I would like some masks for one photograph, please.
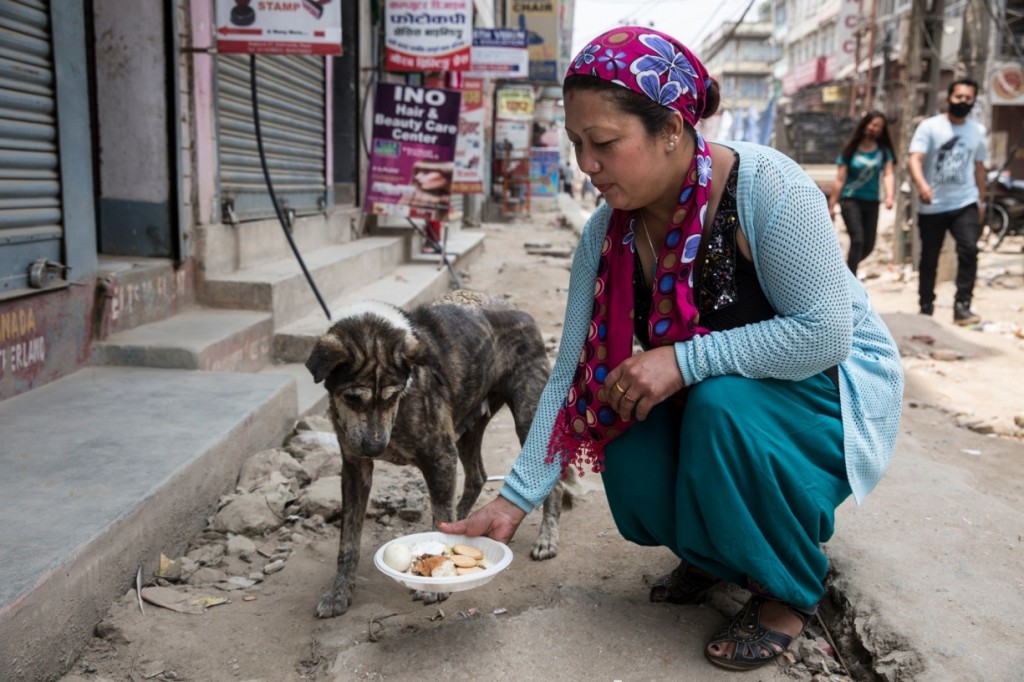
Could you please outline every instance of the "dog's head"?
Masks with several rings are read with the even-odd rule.
[[[425,362],[423,344],[417,336],[409,319],[400,309],[381,303],[365,303],[343,311],[334,325],[318,339],[306,363],[316,383],[324,382],[329,395],[342,451],[350,455],[375,457],[383,453],[389,443],[401,399],[412,385],[415,368]]]

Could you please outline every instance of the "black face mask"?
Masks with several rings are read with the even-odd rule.
[[[973,103],[961,102],[956,103],[951,103],[949,109],[950,114],[957,118],[965,118],[971,111],[973,107]]]

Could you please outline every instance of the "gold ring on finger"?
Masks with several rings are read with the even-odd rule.
[[[618,381],[616,381],[615,386],[615,387],[619,392],[624,394],[626,393],[626,389],[625,389],[620,385]]]
[[[625,401],[626,400],[634,403],[638,401],[627,394],[625,394],[624,397]]]

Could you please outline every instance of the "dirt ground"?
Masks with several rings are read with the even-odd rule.
[[[448,601],[429,606],[411,600],[408,591],[373,569],[372,552],[392,537],[427,529],[429,519],[411,522],[395,517],[386,525],[367,519],[354,604],[346,615],[330,620],[316,620],[313,608],[333,577],[338,535],[336,526],[289,535],[293,550],[283,569],[246,591],[221,592],[213,588],[195,591],[229,599],[199,615],[186,615],[147,604],[141,613],[134,589],[113,605],[97,636],[64,678],[66,682],[157,679],[204,680],[490,679],[511,679],[501,667],[478,672],[465,657],[477,651],[482,660],[502,660],[483,652],[500,650],[514,639],[520,660],[552,638],[565,638],[560,657],[530,670],[527,663],[518,663],[518,679],[661,679],[670,650],[655,641],[646,652],[633,650],[612,636],[592,647],[597,621],[636,607],[636,615],[616,622],[655,633],[667,628],[694,632],[691,647],[722,621],[715,609],[642,609],[648,598],[643,575],[659,575],[673,568],[676,560],[665,550],[630,546],[617,535],[596,476],[586,476],[577,506],[563,515],[560,555],[552,561],[532,562],[527,554],[539,527],[539,511],[529,516],[511,546],[516,556],[511,567],[486,587],[453,595]],[[1005,243],[1000,253],[984,252],[975,305],[987,324],[965,330],[952,325],[952,284],[940,284],[935,318],[916,315],[916,279],[908,269],[890,267],[891,229],[863,268],[874,303],[885,316],[906,357],[908,408],[932,408],[964,428],[1018,440],[1024,426],[1024,407],[1019,398],[1024,369],[1021,329],[1024,325],[1024,257],[1021,240]],[[556,214],[538,215],[533,223],[487,224],[484,254],[463,273],[462,286],[504,296],[536,317],[553,348],[561,327],[574,231],[559,225]],[[519,450],[507,411],[495,420],[484,442],[489,474],[504,474]],[[563,632],[540,631],[533,616],[557,602],[578,620]],[[381,464],[375,476],[374,489],[416,482],[418,472]],[[432,651],[428,670],[421,669],[402,644],[415,638],[417,652]],[[705,665],[700,679],[736,679]],[[780,671],[767,669],[749,680],[786,679]],[[490,483],[480,501],[492,499],[500,483]],[[530,253],[527,244],[547,244],[544,254]],[[723,612],[736,604],[714,604]]]

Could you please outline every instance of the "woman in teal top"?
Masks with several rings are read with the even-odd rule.
[[[885,116],[881,112],[871,111],[862,118],[847,141],[836,161],[838,167],[837,174],[829,200],[830,215],[835,216],[835,205],[839,202],[842,216],[850,238],[850,245],[847,258],[848,267],[856,275],[858,263],[873,251],[876,239],[880,194],[883,187],[886,209],[892,209],[894,194],[894,176],[893,169],[895,158]]]

